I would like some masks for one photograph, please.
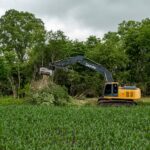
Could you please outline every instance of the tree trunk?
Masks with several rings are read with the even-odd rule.
[[[19,93],[20,89],[21,82],[20,71],[20,67],[18,63],[18,90],[17,88],[18,92],[17,96],[19,100],[20,95],[20,91]]]
[[[14,82],[13,77],[8,77],[8,80],[10,83],[13,94],[13,97],[16,98],[17,96],[17,90]]]

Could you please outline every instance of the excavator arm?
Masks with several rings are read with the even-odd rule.
[[[55,69],[59,68],[61,69],[66,67],[70,65],[72,65],[78,63],[82,65],[98,72],[103,75],[107,83],[108,82],[112,82],[114,81],[112,76],[111,72],[110,72],[104,67],[100,64],[98,64],[95,62],[91,60],[79,55],[80,56],[70,57],[68,59],[56,61],[57,62],[51,63],[49,65],[49,69],[45,68],[41,67],[43,68],[40,68],[40,73],[43,74],[51,74],[51,70],[55,70]]]

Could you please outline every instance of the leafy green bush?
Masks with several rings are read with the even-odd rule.
[[[30,93],[28,97],[28,99],[32,104],[45,105],[66,105],[70,100],[70,98],[66,90],[62,87],[53,83],[52,85],[52,83],[50,84],[46,87],[41,89],[36,90],[32,90]]]

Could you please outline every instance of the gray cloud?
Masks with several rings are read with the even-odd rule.
[[[106,32],[110,30],[115,30],[117,29],[117,25],[123,21],[124,20],[140,20],[145,18],[150,17],[150,1],[148,0],[37,0],[12,0],[0,0],[0,13],[4,10],[12,8],[19,10],[22,10],[31,12],[42,18],[47,18],[47,22],[56,19],[67,27],[65,29],[67,33],[67,29],[68,27],[69,29],[70,27],[69,32],[71,32],[71,26],[73,31],[74,28],[81,30],[86,29],[91,31],[87,33],[89,33],[93,32],[93,34],[100,32]]]
[[[112,30],[116,29],[118,24],[122,22],[124,20],[140,20],[150,16],[150,1],[148,0],[128,0],[124,1],[114,0],[92,0],[94,1],[90,1],[81,7],[80,10],[77,11],[75,15],[76,19],[86,26],[92,27],[93,28],[97,30],[99,29],[106,30]]]

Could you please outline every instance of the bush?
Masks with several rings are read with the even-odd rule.
[[[45,105],[66,105],[70,100],[70,98],[66,90],[62,87],[53,83],[52,85],[52,83],[48,85],[48,86],[41,89],[35,90],[31,90],[30,95],[29,93],[28,99],[32,104]]]

